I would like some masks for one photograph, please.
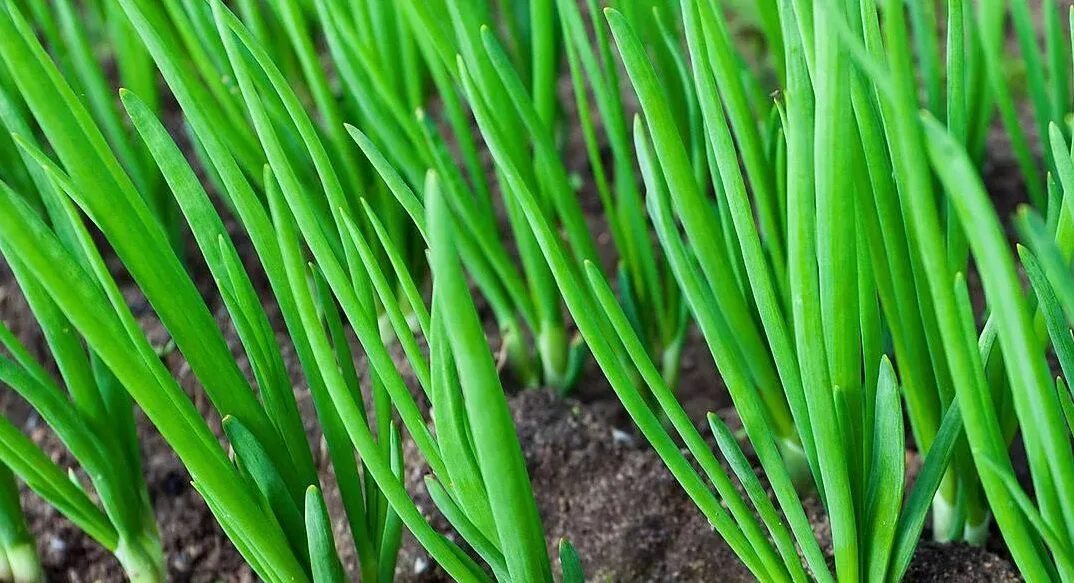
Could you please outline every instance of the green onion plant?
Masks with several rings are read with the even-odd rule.
[[[412,276],[420,282],[424,245],[416,226],[422,207],[412,192],[421,190],[426,169],[437,169],[460,222],[468,227],[460,237],[460,251],[477,285],[494,312],[510,364],[525,385],[546,384],[567,390],[580,367],[581,349],[570,351],[555,290],[523,268],[520,272],[500,234],[489,182],[471,131],[469,117],[449,67],[458,48],[450,27],[447,4],[360,2],[274,0],[266,3],[248,2],[238,15],[280,64],[288,61],[271,40],[271,27],[285,31],[300,67],[297,77],[304,80],[334,160],[339,162],[342,186],[349,197],[360,191],[377,214],[378,226],[362,218],[358,225],[368,237],[380,231],[390,237],[399,251],[397,259],[411,266]],[[555,111],[555,48],[552,3],[505,2],[499,8],[499,21],[512,33],[512,61],[524,69],[527,83],[536,83],[540,109],[547,118]],[[308,31],[311,26],[322,32],[340,83],[340,91],[333,90]],[[427,87],[433,85],[444,128],[434,122],[428,112]],[[467,18],[477,14],[491,18],[491,7],[481,3],[461,3]],[[299,135],[283,136],[284,145],[301,142]],[[378,259],[385,265],[394,263],[378,249]],[[537,340],[535,353],[527,339],[531,335]],[[298,166],[312,176],[313,168]],[[454,151],[464,163],[455,164]],[[368,163],[358,163],[362,153]]]
[[[1058,222],[1050,224],[1036,211],[1028,207],[1021,208],[1015,222],[1025,246],[1019,246],[1018,253],[1034,294],[1029,298],[1017,298],[1016,341],[1033,352],[1034,389],[1016,404],[1023,445],[1038,448],[1027,456],[1034,494],[1028,494],[1013,472],[1011,459],[1005,451],[980,452],[981,466],[1006,489],[1010,504],[1018,509],[1008,524],[1000,524],[1008,543],[1019,550],[1014,559],[1022,572],[1061,581],[1070,580],[1072,564],[1070,516],[1064,508],[1072,453],[1070,445],[1074,408],[1068,382],[1073,356],[1070,333],[1071,283],[1069,264],[1074,249],[1070,195],[1074,186],[1074,165],[1070,148],[1060,128],[1054,123],[1049,128],[1052,156],[1058,169],[1061,198]],[[938,135],[933,148],[933,160],[951,165],[945,181],[953,197],[968,199],[967,205],[977,203],[983,194],[980,183],[965,167],[964,154],[944,141],[944,136]],[[1058,361],[1060,374],[1051,381],[1047,362],[1038,354],[1042,341],[1050,339],[1050,348]],[[982,277],[986,269],[1005,274],[1007,286],[1019,289],[1022,283],[1000,263],[981,265]],[[1033,299],[1037,305],[1036,318],[1032,319]],[[998,274],[994,276],[996,288],[1003,281]],[[981,407],[996,406],[986,400]],[[998,238],[992,226],[992,240]]]
[[[639,177],[631,150],[628,117],[620,89],[620,75],[605,27],[591,25],[602,21],[595,1],[585,2],[586,16],[582,15],[580,3],[560,0],[559,7],[578,120],[584,139],[594,185],[601,202],[615,248],[620,254],[617,279],[620,298],[632,322],[661,366],[662,373],[670,386],[676,386],[680,359],[689,323],[687,310],[669,269],[648,235],[651,229],[645,217]],[[653,42],[656,58],[662,59],[663,71],[682,86],[676,94],[682,115],[676,121],[685,133],[692,136],[692,152],[699,157],[704,155],[704,141],[698,138],[699,111],[688,86],[685,65],[678,50],[679,34],[672,28],[677,19],[674,3],[667,3],[664,9],[653,7],[651,22],[655,24],[648,37]],[[599,114],[612,158],[606,169],[592,111]],[[594,42],[590,43],[588,31],[594,30]],[[641,5],[637,3],[624,3],[624,7]]]
[[[704,1],[681,4],[689,87],[699,108],[703,157],[675,119],[676,107],[631,20],[622,15],[611,28],[644,114],[634,125],[634,151],[644,182],[649,216],[671,269],[736,403],[747,394],[757,395],[793,481],[803,488],[813,484],[827,500],[828,484],[864,509],[880,356],[894,356],[914,440],[921,452],[928,452],[956,395],[929,282],[929,266],[918,252],[906,191],[917,183],[900,152],[914,145],[895,130],[898,111],[891,102],[891,80],[870,77],[876,61],[889,58],[910,70],[908,31],[884,44],[883,34],[898,35],[894,24],[883,28],[873,3],[803,2],[777,8],[780,35],[771,31],[769,45],[784,47],[779,68],[784,83],[769,114],[760,116],[739,66],[726,18],[716,3]],[[983,542],[990,516],[965,440],[960,440],[932,508],[934,537]],[[491,108],[474,110],[501,172],[510,164],[508,139],[496,135]],[[845,462],[821,463],[820,449],[846,444]],[[813,419],[829,419],[846,414],[845,434]],[[948,254],[948,227],[941,229],[941,252]],[[952,93],[952,109],[962,113],[960,94]],[[583,262],[575,255],[573,269],[581,275]],[[904,101],[916,111],[916,95]]]
[[[585,339],[631,417],[705,516],[756,577],[765,581],[846,580],[898,580],[908,565],[931,503],[958,442],[961,425],[957,407],[948,407],[909,500],[903,505],[904,452],[900,387],[891,364],[858,333],[828,339],[808,330],[823,330],[824,312],[816,252],[797,218],[815,220],[818,210],[809,208],[814,192],[789,192],[791,266],[792,322],[783,321],[784,306],[764,254],[744,188],[734,177],[739,162],[725,120],[704,104],[718,95],[710,72],[702,25],[720,22],[703,11],[713,4],[683,2],[683,18],[691,50],[694,79],[706,119],[707,134],[724,183],[729,209],[733,212],[751,287],[773,346],[759,354],[775,354],[783,372],[799,375],[798,392],[773,393],[780,385],[758,386],[750,367],[756,360],[742,356],[741,331],[728,324],[726,312],[715,308],[722,297],[714,287],[716,276],[728,277],[728,262],[719,234],[713,231],[715,206],[702,199],[687,151],[670,116],[671,109],[640,41],[622,12],[606,10],[611,30],[639,96],[648,127],[639,120],[635,125],[638,160],[646,179],[649,214],[684,295],[714,355],[777,501],[771,501],[732,434],[715,415],[709,418],[720,449],[743,489],[739,490],[672,393],[598,267],[591,262],[578,264],[540,209],[539,201],[495,139],[488,144],[525,214]],[[809,523],[795,485],[810,469],[831,519],[835,564],[834,576]],[[789,58],[788,78],[806,79],[805,53],[790,9],[782,15]],[[813,176],[815,169],[797,157],[804,138],[813,135],[812,125],[789,125],[788,170],[795,179]],[[865,380],[845,376],[846,387],[833,384],[835,349],[856,353],[858,363],[877,358],[863,368],[874,373]],[[660,407],[659,414],[651,408],[631,378],[641,377]],[[857,305],[858,278],[851,278],[849,288]],[[792,95],[788,90],[786,116],[790,121]],[[808,185],[812,182],[788,179],[788,185]],[[795,104],[795,116],[811,101]],[[859,327],[859,314],[853,310],[853,328]],[[487,112],[475,110],[480,124]],[[675,223],[682,219],[686,237]],[[680,450],[680,439],[692,460]]]
[[[426,169],[435,168],[442,176],[455,213],[468,228],[459,241],[464,260],[496,317],[511,366],[526,385],[544,383],[566,390],[579,367],[581,350],[571,357],[554,289],[516,268],[508,247],[501,239],[488,179],[473,138],[468,115],[450,71],[456,48],[444,3],[414,3],[271,0],[245,0],[236,4],[237,16],[273,59],[305,105],[314,113],[315,130],[324,138],[328,155],[339,170],[340,185],[355,209],[359,192],[378,216],[377,226],[361,216],[358,225],[366,236],[373,237],[378,229],[393,240],[399,256],[392,258],[377,249],[377,258],[384,266],[406,264],[413,279],[423,282],[424,245],[413,218],[421,212],[410,192],[421,190]],[[538,83],[542,111],[555,111],[555,60],[545,54],[557,50],[551,2],[537,2],[503,2],[496,19],[512,32],[512,62],[524,67],[527,82]],[[231,74],[219,37],[200,40],[204,53],[216,56],[212,69],[217,76],[229,80],[227,90],[203,98],[225,101],[242,112],[246,106]],[[315,179],[317,169],[301,156],[302,135],[281,127],[281,146],[296,156],[296,170],[305,179]],[[164,8],[146,7],[160,34],[170,34]],[[212,20],[193,6],[208,4],[188,1],[189,19],[212,29]],[[263,105],[273,118],[287,117],[286,105],[268,98]],[[483,3],[465,3],[465,9],[491,16],[491,8]],[[332,67],[325,66],[316,41],[322,35]],[[555,305],[556,311],[543,319],[538,317],[539,308]],[[322,219],[329,217],[328,201],[317,201]],[[442,127],[426,112],[430,106],[439,109]],[[528,339],[531,335],[539,340],[535,354]],[[395,284],[400,298],[407,301],[400,283]],[[429,100],[428,87],[435,87],[435,100]],[[455,151],[464,164],[455,164]]]
[[[1055,220],[1059,198],[1055,182],[1058,166],[1049,143],[1050,124],[1056,124],[1064,135],[1070,136],[1069,116],[1072,99],[1071,72],[1071,45],[1065,37],[1062,13],[1055,1],[1047,0],[1039,4],[1040,19],[1036,20],[1034,5],[1026,0],[972,3],[961,0],[947,0],[945,8],[947,18],[945,48],[941,55],[936,4],[931,2],[908,4],[913,42],[925,97],[923,107],[947,126],[955,139],[964,146],[978,167],[983,167],[990,134],[997,117],[1006,131],[1011,149],[1025,185],[1027,200],[1038,210]],[[967,243],[954,209],[947,203],[943,211],[948,231],[948,255],[956,268],[965,269]],[[1009,57],[1008,23],[1013,29],[1019,54],[1017,59]],[[1027,98],[1028,105],[1023,107],[1021,97]],[[1032,116],[1028,124],[1025,115]]]
[[[879,101],[890,108],[885,116],[893,122],[888,134],[898,137],[902,183],[913,186],[905,188],[909,230],[916,242],[939,325],[939,332],[957,398],[964,412],[967,438],[982,490],[995,517],[1023,573],[1043,574],[1038,545],[1022,512],[1017,511],[1023,501],[1010,488],[1013,469],[1007,453],[1018,430],[1030,457],[1029,463],[1039,501],[1043,504],[1054,502],[1053,488],[1064,493],[1066,468],[1069,442],[1062,434],[1059,404],[1042,368],[1045,343],[1044,329],[1039,308],[1035,326],[1025,324],[1032,304],[1023,297],[1000,223],[990,204],[976,168],[977,162],[959,120],[969,116],[955,114],[944,125],[927,109],[922,122],[912,106],[916,100],[915,82],[906,48],[907,31],[902,18],[889,18],[885,23],[886,59],[878,50],[868,57],[868,49],[842,34],[857,63],[878,88]],[[966,267],[966,250],[950,239],[953,229],[963,231],[984,285],[985,296],[991,310],[980,334],[977,351],[957,343],[957,322],[949,314],[965,302],[964,294],[953,293],[944,280]],[[1049,241],[1069,255],[1071,219],[1062,191],[1054,187],[1046,203],[1032,202],[1051,219],[1047,229],[1036,231],[1041,242]],[[1060,176],[1070,176],[1069,153],[1061,127],[1053,123],[1046,131],[1049,154]],[[934,234],[940,215],[935,203],[937,194],[946,194],[948,236],[947,261],[943,260],[943,240]],[[928,185],[930,165],[943,190]],[[900,12],[888,6],[886,14]],[[979,17],[987,12],[983,4]],[[1038,469],[1048,462],[1050,469]]]
[[[1065,414],[1070,397],[1063,379],[1051,380],[1040,334],[1035,328],[1031,301],[1026,298],[1005,235],[967,153],[936,121],[925,118],[930,158],[963,223],[981,275],[1005,362],[1012,391],[1013,403],[1035,493],[1034,502],[1017,483],[1009,453],[1009,439],[1004,433],[1000,407],[978,374],[976,386],[960,387],[959,401],[964,405],[967,432],[984,486],[1015,563],[1028,580],[1069,580],[1071,563],[1066,553],[1070,538],[1069,488],[1074,462]],[[1023,210],[1017,223],[1036,253],[1020,247],[1019,252],[1036,294],[1043,317],[1061,360],[1067,356],[1064,334],[1070,335],[1051,278],[1060,275],[1054,269],[1069,252],[1070,215],[1053,231],[1033,211]],[[1066,148],[1054,152],[1069,158]],[[1059,162],[1070,169],[1068,159]]]
[[[315,113],[314,122],[340,172],[340,183],[349,198],[360,190],[377,215],[380,228],[395,242],[413,277],[421,282],[423,244],[414,224],[421,208],[419,192],[426,168],[436,168],[458,220],[467,227],[459,238],[463,260],[495,316],[510,364],[525,385],[545,384],[566,391],[575,383],[584,361],[584,346],[570,339],[560,298],[516,207],[504,204],[515,250],[503,241],[492,181],[505,188],[500,177],[490,181],[473,136],[467,102],[456,68],[456,54],[480,66],[482,99],[489,99],[519,161],[530,156],[530,179],[543,195],[548,212],[570,233],[580,259],[596,259],[596,245],[580,206],[574,181],[559,152],[568,118],[557,94],[559,63],[566,54],[590,167],[620,261],[619,277],[625,305],[674,382],[687,325],[686,311],[669,272],[647,236],[636,172],[629,151],[629,131],[616,68],[606,33],[590,40],[586,22],[598,13],[594,1],[581,8],[570,2],[457,2],[401,3],[275,0],[238,2],[236,14],[279,66],[301,100]],[[682,128],[697,131],[699,116],[676,45],[678,34],[671,28],[677,9],[660,9],[646,36],[657,46],[664,71],[678,80]],[[183,9],[147,8],[162,34],[172,27],[167,20],[205,24],[203,12],[186,2]],[[339,83],[334,87],[309,31],[321,31]],[[605,170],[590,90],[613,153],[613,166]],[[215,90],[211,96],[235,105],[234,78],[217,57],[214,72],[229,82],[230,93]],[[219,39],[201,40],[198,53],[221,54]],[[286,117],[285,105],[268,99],[264,106],[273,117]],[[280,136],[283,147],[297,153],[301,135]],[[308,179],[317,173],[307,162],[295,166]],[[368,237],[379,228],[362,219],[358,225]],[[427,109],[436,106],[444,123],[435,123]],[[481,29],[482,24],[493,24],[506,38]],[[697,139],[693,154],[704,157],[703,140]],[[429,104],[426,89],[433,86],[437,102]],[[354,159],[360,149],[369,164]],[[380,263],[392,263],[378,250]],[[275,42],[282,34],[289,43]]]
[[[39,320],[66,385],[63,389],[5,327],[0,327],[0,340],[9,355],[0,357],[0,380],[28,402],[65,445],[87,476],[101,506],[97,505],[73,468],[63,469],[6,418],[0,431],[0,458],[5,464],[4,510],[0,522],[9,579],[19,581],[43,581],[34,541],[29,535],[19,508],[19,495],[14,475],[93,539],[114,554],[131,581],[156,581],[162,579],[164,566],[157,527],[141,471],[140,452],[130,398],[100,361],[80,348],[81,340],[70,328],[70,324],[23,264],[18,267],[18,278]],[[3,253],[8,260],[17,256],[4,244]]]
[[[1064,33],[1069,22],[1056,1],[1046,0],[1038,4],[1040,17],[1036,17],[1034,4],[1026,0],[1014,0],[1010,2],[986,2],[977,7],[976,27],[970,26],[967,30],[977,29],[977,51],[967,54],[966,67],[976,75],[976,79],[987,81],[990,95],[983,98],[985,107],[978,109],[977,132],[983,135],[993,114],[988,110],[994,102],[1009,138],[1024,179],[1030,202],[1042,212],[1051,207],[1054,187],[1045,178],[1047,174],[1054,175],[1059,169],[1048,145],[1049,124],[1058,124],[1063,134],[1069,137],[1071,132],[1069,116],[1073,98],[1071,82],[1071,43]],[[1011,64],[1006,57],[1008,47],[1006,27],[1008,20],[1014,31],[1020,57],[1013,75]],[[1032,123],[1026,124],[1016,99],[1023,92],[1028,99]],[[967,6],[962,8],[973,19],[973,10]]]
[[[601,12],[596,0],[378,2],[374,0],[9,1],[0,14],[0,249],[39,324],[58,374],[52,374],[0,324],[0,381],[31,403],[86,474],[64,472],[9,421],[0,421],[0,578],[35,582],[43,577],[19,506],[17,478],[115,555],[133,581],[163,581],[164,561],[141,469],[133,406],[137,404],[173,448],[230,540],[265,581],[343,581],[346,577],[323,490],[337,489],[362,581],[392,580],[405,528],[456,581],[553,581],[553,569],[510,410],[468,283],[487,299],[510,363],[525,384],[570,389],[590,352],[636,425],[714,529],[760,581],[897,581],[905,574],[931,509],[933,538],[983,543],[993,517],[1026,579],[1074,581],[1074,398],[1067,383],[1073,367],[1074,154],[1070,145],[1071,60],[1055,0],[1045,0],[1041,45],[1027,0],[904,2],[897,0],[761,0],[742,12],[760,29],[768,55],[754,63],[737,47],[728,7],[717,0],[647,3],[622,0]],[[721,418],[707,418],[718,454],[675,397],[681,352],[694,321],[733,400],[762,477]],[[219,416],[227,450],[149,344],[100,248],[102,237],[165,327]],[[987,135],[996,112],[1006,127],[1031,200],[1016,219],[1023,246],[1013,255],[980,177]],[[570,127],[580,128],[586,162],[618,260],[610,284],[564,150]],[[1008,16],[1017,39],[1046,174],[1038,166],[1003,52]],[[233,352],[186,266],[187,242],[207,268],[239,342]],[[327,449],[326,465],[315,460],[284,355],[292,346]],[[433,529],[403,479],[415,464],[427,466],[426,491],[458,537]],[[803,499],[812,494],[821,502],[831,524],[830,558],[809,523]],[[166,128],[158,74],[182,111],[186,148]],[[1025,445],[1033,496],[1018,484],[1009,450],[1017,438]],[[563,581],[582,581],[579,557],[567,542],[560,547]],[[988,310],[975,313],[964,274],[972,267],[981,277]],[[912,488],[906,480],[907,434],[924,461]],[[224,216],[232,216],[256,255],[240,257]],[[417,385],[408,387],[391,352],[399,345]],[[638,114],[621,91],[624,71],[637,97]],[[278,306],[284,334],[270,321],[263,299]],[[560,99],[560,73],[569,76],[573,103]],[[126,88],[114,99],[106,59]],[[1046,363],[1049,346],[1062,373],[1054,383]],[[252,284],[262,272],[269,283],[267,299]],[[250,374],[241,371],[232,352],[246,355]],[[1022,289],[1018,258],[1034,293]],[[368,362],[367,383],[354,363]],[[501,235],[501,213],[513,244]]]

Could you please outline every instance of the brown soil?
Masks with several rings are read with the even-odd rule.
[[[924,540],[919,546],[914,561],[907,572],[905,580],[924,583],[970,582],[993,583],[1017,582],[1022,580],[1010,562],[985,549],[962,544],[940,544]]]
[[[748,573],[711,529],[654,453],[627,431],[619,430],[575,401],[558,399],[549,392],[529,391],[514,396],[511,403],[552,555],[558,539],[569,538],[582,556],[587,578],[600,581],[705,581],[706,574],[723,573],[731,580],[749,580]],[[421,549],[408,540],[399,561],[401,579],[407,581],[447,581],[446,576],[439,571]],[[411,485],[420,488],[421,471],[410,474]],[[420,506],[431,509],[431,503],[423,496]],[[441,517],[433,516],[434,523],[444,526]]]

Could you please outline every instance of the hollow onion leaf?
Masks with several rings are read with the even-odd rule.
[[[515,430],[492,358],[465,283],[452,241],[452,222],[440,189],[434,181],[425,193],[427,221],[430,231],[431,261],[437,293],[446,306],[455,306],[452,319],[443,324],[455,356],[454,361],[465,397],[464,401],[468,417],[482,420],[470,424],[476,456],[480,466],[508,572],[512,579],[532,581],[551,580],[549,561],[544,547],[542,531],[520,447],[516,439],[503,439]]]
[[[961,413],[958,405],[954,404],[948,409],[935,440],[927,455],[901,512],[893,541],[886,581],[900,581],[913,558],[931,501],[949,463],[951,454],[963,428]]]
[[[305,528],[309,542],[309,554],[311,558],[312,576],[313,583],[342,583],[346,580],[345,575],[336,550],[332,529],[331,521],[321,493],[315,486],[310,486],[306,491],[304,516]]]
[[[264,448],[250,431],[243,426],[240,420],[229,416],[222,419],[222,427],[234,451],[240,466],[250,477],[278,521],[284,533],[288,538],[292,549],[301,560],[308,560],[308,547],[302,514],[287,488],[280,474],[273,465]]]
[[[870,580],[883,581],[888,570],[892,544],[896,534],[903,497],[905,473],[905,432],[903,426],[903,415],[895,372],[886,356],[881,362],[876,398],[876,414],[873,435],[870,470],[865,509],[865,523],[866,558],[864,566]]]

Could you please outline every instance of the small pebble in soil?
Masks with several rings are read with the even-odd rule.
[[[633,446],[635,442],[633,436],[626,432],[619,429],[613,428],[612,431],[612,437],[615,444],[627,446]]]
[[[170,567],[174,571],[181,573],[186,573],[190,571],[190,560],[185,552],[178,553],[172,558]]]
[[[61,557],[65,554],[67,547],[66,543],[58,537],[53,536],[49,538],[47,552],[54,556]]]

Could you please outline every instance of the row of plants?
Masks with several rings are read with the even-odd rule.
[[[49,364],[38,362],[9,329],[0,326],[0,380],[29,402],[79,462],[70,476],[6,419],[0,427],[0,542],[12,580],[42,578],[18,500],[16,477],[113,554],[132,581],[164,580],[164,556],[141,468],[134,407],[140,408],[178,455],[219,524],[260,578],[270,581],[345,580],[331,519],[346,522],[362,580],[392,580],[405,527],[454,580],[552,581],[552,563],[501,381],[468,283],[487,301],[512,373],[524,385],[569,391],[592,355],[637,427],[713,527],[760,581],[899,580],[907,570],[930,511],[934,538],[984,543],[993,517],[1018,568],[1028,580],[1074,580],[1074,456],[1070,443],[1074,406],[1064,378],[1074,364],[1072,280],[1074,161],[1069,143],[1070,51],[1054,0],[1044,0],[1038,28],[1027,0],[943,3],[942,22],[934,2],[799,0],[727,7],[715,0],[657,4],[563,0],[402,2],[303,0],[53,2],[22,0],[0,7],[0,162],[0,248],[43,332]],[[676,398],[681,353],[691,325],[698,329],[730,394],[764,479],[722,420],[709,416],[716,452]],[[220,417],[227,451],[149,343],[106,259],[113,252],[158,317]],[[1032,203],[1015,220],[1023,246],[1014,253],[980,178],[990,127],[998,116],[1007,131]],[[283,353],[293,347],[325,441],[333,477],[318,472]],[[1045,140],[1040,161],[1019,115],[1019,91],[1004,56],[1008,15],[1018,44],[1035,131]],[[618,261],[608,275],[580,200],[580,180],[596,192]],[[250,366],[244,374],[192,273],[204,263]],[[436,532],[406,489],[404,468],[427,465],[426,491],[459,537]],[[820,498],[831,526],[831,565],[802,505],[808,495]],[[580,128],[587,159],[581,172],[560,153],[572,128]],[[1026,446],[1032,495],[1019,484],[1009,451],[1017,438]],[[583,580],[579,558],[567,541],[559,548],[563,580]],[[905,482],[907,433],[925,461],[912,487]],[[738,44],[741,26],[756,27],[766,50],[751,55]],[[974,310],[965,273],[980,275],[987,309]],[[240,256],[226,217],[232,217],[257,257]],[[399,345],[418,387],[408,387],[390,354]],[[339,489],[343,515],[330,518],[321,491]],[[1055,353],[1063,376],[1052,378],[1046,357]],[[265,299],[276,305],[283,322],[270,320]],[[368,363],[368,383],[360,383],[359,356]]]
[[[34,120],[42,133],[14,137],[46,213],[4,186],[4,252],[42,325],[73,402],[6,329],[5,381],[40,412],[85,470],[103,507],[97,508],[85,490],[12,426],[3,458],[26,483],[116,556],[131,580],[156,581],[165,578],[159,538],[140,474],[131,398],[173,447],[229,537],[258,574],[266,580],[343,580],[342,572],[314,461],[275,334],[247,271],[208,193],[152,106],[131,91],[121,92],[122,106],[166,185],[214,280],[250,364],[252,380],[243,376],[159,216],[153,214],[86,106],[78,98],[17,7],[4,10],[3,58],[27,109],[16,121]],[[253,244],[286,324],[316,409],[364,580],[392,579],[403,527],[412,532],[456,580],[488,580],[490,576],[454,543],[432,529],[403,486],[402,429],[412,438],[431,470],[426,487],[442,512],[500,580],[550,580],[551,572],[540,524],[499,378],[454,250],[454,227],[433,174],[422,193],[430,218],[418,222],[423,246],[438,250],[428,261],[434,284],[431,305],[422,297],[401,247],[365,199],[348,200],[319,132],[275,62],[233,12],[217,2],[210,15],[266,162],[256,188],[227,144],[242,142],[211,115],[219,103],[198,91],[193,71],[167,38],[159,4],[132,2],[120,6],[169,82],[225,198]],[[147,341],[93,240],[87,218],[109,243],[158,315],[218,412],[231,449],[230,459]],[[389,353],[390,342],[402,344],[432,413],[422,414]],[[372,367],[370,395],[364,397],[346,331],[354,330]],[[323,188],[308,192],[305,172],[315,172]],[[427,341],[429,355],[418,350],[415,330]],[[10,523],[20,524],[15,504]],[[567,576],[572,555],[566,543]]]

